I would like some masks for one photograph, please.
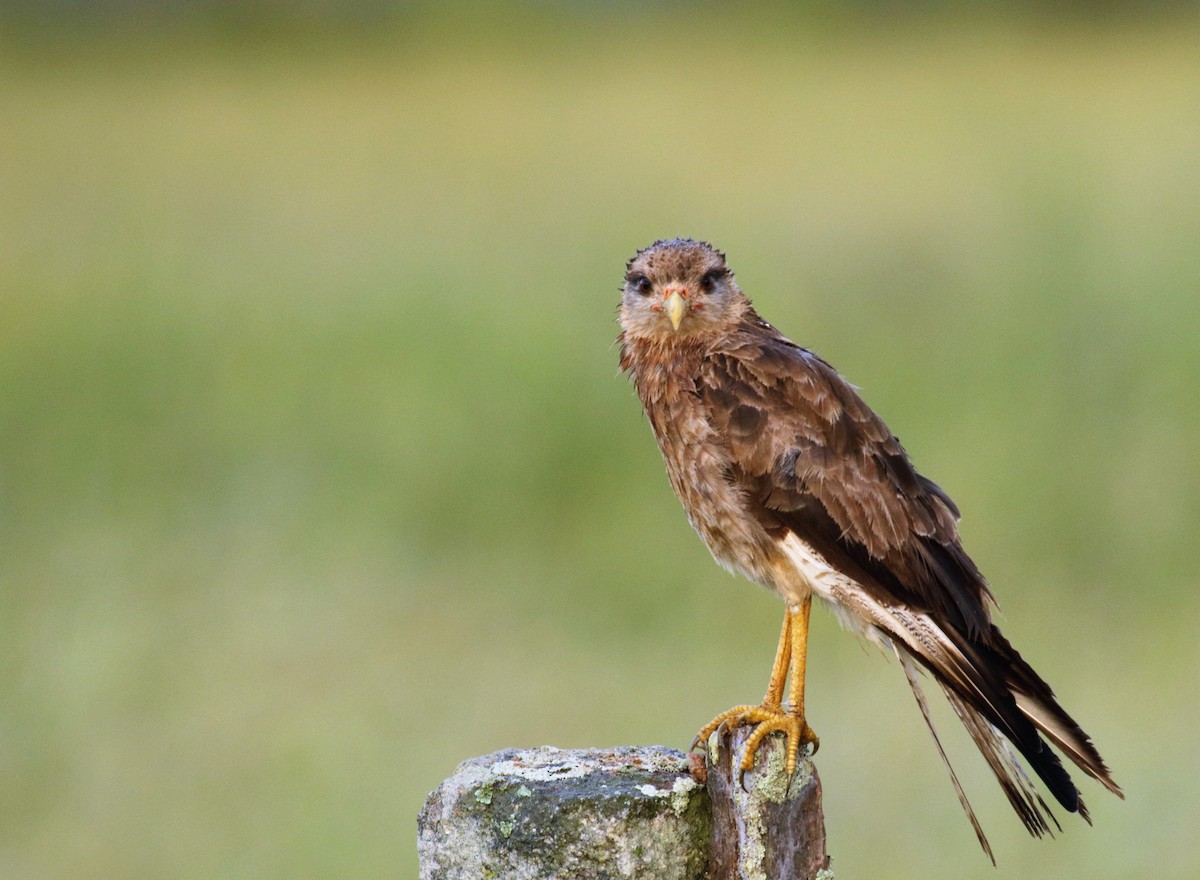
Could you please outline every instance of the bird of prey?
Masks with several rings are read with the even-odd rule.
[[[721,726],[752,726],[740,770],[750,771],[758,745],[772,731],[786,734],[787,773],[793,774],[800,747],[819,742],[805,718],[804,687],[809,614],[814,594],[830,606],[845,627],[896,653],[944,761],[920,686],[918,666],[933,676],[981,752],[1026,828],[1036,837],[1049,832],[1053,815],[1009,747],[1015,747],[1062,807],[1091,821],[1077,788],[1047,741],[1117,796],[1124,796],[1088,736],[1058,704],[1051,689],[1010,644],[990,617],[994,596],[959,540],[957,506],[939,486],[916,471],[897,438],[832,366],[761,319],[736,283],[723,254],[704,242],[679,239],[655,242],[629,260],[619,309],[621,366],[633,382],[686,515],[719,564],[778,594],[787,608],[766,695],[760,705],[736,705],[700,730],[693,748]],[[985,852],[994,860],[990,846],[947,759],[954,788]]]

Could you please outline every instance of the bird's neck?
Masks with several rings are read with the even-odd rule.
[[[633,382],[643,403],[661,398],[666,394],[694,390],[694,377],[698,374],[700,364],[711,347],[711,340],[706,341],[691,337],[674,338],[668,337],[633,337],[623,333],[619,339],[621,346],[620,365]]]

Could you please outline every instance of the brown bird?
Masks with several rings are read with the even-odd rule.
[[[620,309],[620,363],[634,383],[686,516],[719,563],[778,594],[788,606],[765,698],[759,706],[741,705],[720,714],[701,730],[692,746],[705,741],[722,724],[752,727],[741,769],[752,770],[756,748],[767,734],[781,730],[787,737],[787,773],[793,774],[799,748],[819,741],[805,719],[804,686],[809,613],[813,594],[828,603],[845,627],[896,653],[942,757],[919,682],[918,664],[934,676],[1031,835],[1049,834],[1053,815],[1003,738],[1016,747],[1061,806],[1091,822],[1079,791],[1046,740],[1113,793],[1124,797],[1088,736],[1058,704],[1049,686],[1019,655],[991,620],[992,593],[961,544],[956,525],[960,510],[943,490],[916,471],[897,438],[830,364],[792,342],[759,316],[734,280],[723,254],[704,242],[678,239],[653,243],[628,262]],[[947,759],[956,794],[986,853],[994,859],[989,843]],[[789,702],[782,693],[790,675]]]

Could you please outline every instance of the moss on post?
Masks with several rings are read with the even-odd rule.
[[[711,813],[706,790],[692,779],[684,753],[660,747],[568,751],[547,747],[524,750],[507,750],[465,762],[428,799],[418,819],[420,880],[458,880],[462,878],[518,878],[522,880],[656,877],[668,880],[699,880],[705,876],[711,837]]]
[[[782,735],[769,735],[756,754],[755,769],[739,780],[739,769],[749,729],[741,728],[732,732],[723,730],[708,742],[707,785],[713,812],[713,836],[710,878],[720,880],[833,880],[826,848],[820,783],[809,755],[802,753],[794,777],[789,780],[785,768],[785,744]]]

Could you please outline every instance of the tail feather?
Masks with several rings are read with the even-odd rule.
[[[1015,812],[1032,836],[1053,835],[1052,828],[1062,828],[1013,752],[1016,748],[1061,806],[1091,822],[1079,791],[1061,761],[1045,740],[1055,745],[1080,768],[1118,795],[1122,794],[1090,739],[1056,702],[1051,690],[993,626],[986,640],[974,640],[951,627],[939,626],[927,614],[891,611],[888,638],[902,662],[917,701],[951,775],[951,779],[966,814],[989,857],[991,851],[934,730],[916,678],[916,662],[930,671],[942,688],[954,710],[991,769]]]
[[[1062,807],[1091,821],[1074,781],[1050,745],[1056,746],[1077,766],[1119,796],[1123,795],[1093,744],[1076,722],[1058,705],[1050,688],[1010,645],[995,625],[974,636],[933,612],[887,602],[852,582],[833,583],[821,595],[837,608],[850,610],[841,617],[877,643],[891,646],[899,656],[921,711],[949,770],[958,798],[986,853],[992,852],[939,741],[917,680],[917,663],[933,675],[996,777],[1009,802],[1030,833],[1041,838],[1060,826],[1013,752],[1014,747]]]
[[[1029,832],[1037,838],[1045,835],[1054,836],[1048,822],[1053,822],[1056,829],[1061,832],[1061,826],[1022,768],[1015,756],[996,730],[981,714],[948,688],[942,687],[948,700],[992,770],[1011,805]]]
[[[986,645],[968,644],[962,636],[954,640],[982,678],[990,679],[1005,691],[1016,712],[1005,713],[998,724],[996,718],[990,719],[1017,747],[1063,806],[1073,812],[1079,811],[1087,819],[1086,811],[1079,800],[1079,793],[1058,758],[1040,737],[1045,737],[1086,774],[1097,780],[1113,793],[1123,798],[1122,791],[1112,778],[1111,772],[1087,735],[1058,703],[1050,687],[1017,652],[993,624]]]
[[[1004,761],[986,743],[1000,733],[1023,755],[1057,801],[1069,812],[1078,812],[1080,793],[1057,755],[1049,749],[1040,735],[1036,722],[1019,709],[1011,686],[1014,676],[1029,682],[1037,681],[1052,702],[1049,689],[1011,648],[993,625],[990,643],[974,642],[955,630],[942,630],[946,638],[953,646],[952,656],[961,664],[958,679],[966,678],[972,687],[964,690],[958,680],[939,675],[936,666],[931,666],[963,722],[990,764],[994,759]]]
[[[894,646],[916,701],[941,757],[946,767],[961,806],[975,832],[981,846],[995,867],[996,861],[991,846],[947,756],[932,721],[924,695],[920,685],[917,667],[910,654],[897,646]]]

